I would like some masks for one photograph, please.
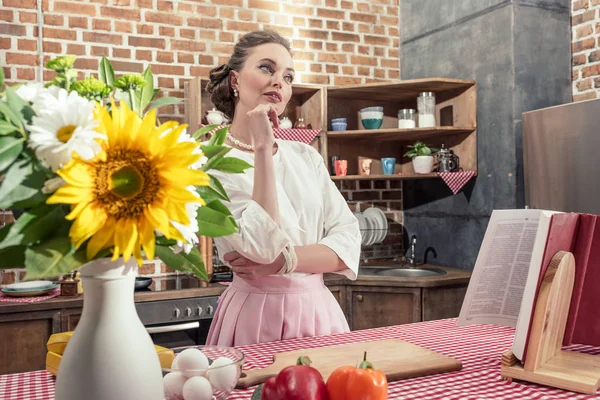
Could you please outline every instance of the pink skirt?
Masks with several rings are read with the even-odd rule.
[[[220,297],[218,306],[208,334],[207,344],[211,345],[234,346],[311,336],[325,335],[350,331],[348,323],[336,299],[324,284],[322,273],[303,277],[270,276],[253,280],[245,280],[235,275],[232,283]]]

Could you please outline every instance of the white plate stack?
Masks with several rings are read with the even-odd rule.
[[[361,213],[359,212],[354,213],[358,220],[362,238],[361,244],[364,246],[370,246],[374,244],[383,242],[383,241],[387,235],[388,225],[387,219],[383,211],[376,207],[371,207]]]

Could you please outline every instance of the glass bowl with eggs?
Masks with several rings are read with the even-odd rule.
[[[218,346],[203,345],[199,346],[189,346],[173,348],[175,357],[170,368],[162,368],[165,400],[221,400],[226,398],[235,387],[240,377],[244,360],[244,353],[234,348]]]

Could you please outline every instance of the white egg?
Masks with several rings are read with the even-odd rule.
[[[211,385],[207,379],[199,376],[195,376],[187,380],[183,387],[183,400],[211,400],[213,394]]]
[[[170,369],[176,370],[178,369],[177,364],[177,358],[175,357],[171,365]]]
[[[184,375],[189,378],[193,376],[204,376],[209,365],[208,359],[200,350],[193,348],[189,348],[181,352],[177,357],[177,369]]]
[[[215,389],[223,391],[230,390],[235,386],[237,378],[238,367],[234,364],[232,360],[226,357],[219,357],[211,364],[207,373],[207,378]]]
[[[186,382],[187,378],[178,372],[171,372],[164,376],[163,380],[165,399],[168,400],[183,400],[183,387]]]

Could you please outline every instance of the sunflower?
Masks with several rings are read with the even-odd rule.
[[[66,218],[74,221],[70,229],[69,236],[77,249],[88,240],[87,249],[88,260],[94,258],[100,250],[112,247],[114,261],[122,255],[126,262],[133,255],[141,266],[142,260],[142,248],[148,259],[154,259],[155,241],[155,230],[171,240],[186,241],[181,232],[174,226],[173,222],[187,226],[193,224],[185,205],[189,203],[203,203],[202,198],[188,190],[188,186],[205,186],[209,184],[209,176],[203,171],[190,168],[203,156],[197,152],[198,143],[178,141],[186,126],[171,120],[156,127],[156,113],[154,109],[142,119],[123,102],[120,107],[112,108],[112,117],[104,107],[98,106],[95,112],[99,125],[98,131],[106,136],[106,140],[101,142],[102,149],[92,160],[85,160],[75,154],[68,164],[56,173],[67,182],[46,201],[52,204],[71,204],[71,211]]]

